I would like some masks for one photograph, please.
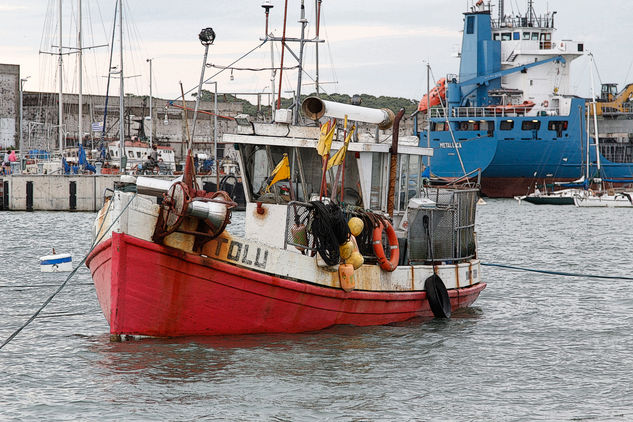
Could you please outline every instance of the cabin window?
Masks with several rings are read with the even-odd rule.
[[[567,130],[568,125],[568,121],[552,121],[548,122],[548,130],[552,131],[556,131],[557,137],[561,137],[563,131]]]
[[[244,188],[249,194],[250,200],[271,203],[283,204],[292,200],[309,201],[312,196],[319,196],[322,176],[322,161],[315,148],[297,148],[277,146],[245,145],[240,145],[244,168]],[[358,172],[358,164],[354,153],[348,151],[345,161],[345,177],[344,200],[347,204],[362,205],[362,196],[358,187],[360,183]],[[279,181],[267,188],[272,180],[271,176],[274,168],[283,158],[285,152],[288,156],[292,187],[288,180]],[[324,196],[331,197],[330,189],[338,169],[336,166],[326,172],[326,182],[328,189]],[[336,197],[338,201],[340,197],[340,185]],[[332,150],[332,155],[337,151]]]
[[[378,153],[372,153],[371,191],[370,196],[370,209],[380,209],[382,204],[383,191],[381,187],[383,183],[382,176],[382,164],[381,155]]]
[[[500,122],[500,130],[505,131],[512,130],[514,125],[514,121],[510,120],[504,120]]]
[[[580,43],[578,45],[578,51],[581,52],[584,50],[584,44]]]
[[[136,155],[137,153],[137,158],[141,158],[141,153],[142,152],[138,151],[137,151]]]
[[[498,33],[494,33],[493,36],[493,40],[499,40],[500,38],[500,34]]]
[[[128,157],[130,158],[134,158],[133,151],[128,151]]]
[[[507,41],[511,40],[512,33],[508,33],[510,32],[506,33],[502,33],[501,38],[502,41]]]
[[[431,128],[432,131],[446,131],[446,123],[444,122],[433,122]]]
[[[467,17],[466,28],[466,33],[469,34],[473,34],[474,32],[474,16],[469,16]]]
[[[518,32],[514,32],[513,35],[513,40],[520,40],[520,33]]]
[[[485,121],[483,120],[479,122],[481,132],[482,131],[487,131],[489,137],[494,133],[494,122],[492,121]]]
[[[540,128],[540,121],[536,120],[535,121],[531,120],[524,120],[521,127],[523,131],[534,130],[539,130]]]
[[[539,39],[539,33],[537,32],[532,32],[532,35],[531,40],[536,41],[540,40]]]
[[[530,40],[530,36],[531,36],[530,32],[523,32],[523,40]]]

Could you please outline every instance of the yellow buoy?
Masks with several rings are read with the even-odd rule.
[[[350,240],[343,244],[343,245],[339,246],[339,250],[341,258],[344,259],[348,259],[354,251],[355,250],[355,246],[354,241]]]
[[[353,236],[358,236],[362,231],[364,227],[364,223],[363,222],[360,218],[356,217],[352,217],[348,222],[348,226]]]
[[[346,262],[344,263],[353,265],[354,270],[358,269],[359,268],[363,265],[364,261],[364,259],[362,255],[358,251],[354,251],[349,258],[344,261]]]

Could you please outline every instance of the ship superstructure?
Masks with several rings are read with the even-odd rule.
[[[430,163],[432,173],[442,177],[459,177],[476,169],[482,169],[482,193],[495,197],[509,197],[523,194],[538,180],[573,180],[581,176],[588,157],[590,167],[595,166],[596,157],[594,141],[586,142],[585,99],[574,96],[570,89],[570,62],[586,54],[584,42],[555,39],[555,11],[537,15],[530,0],[525,15],[509,16],[504,14],[503,1],[499,1],[498,16],[493,18],[490,5],[479,2],[464,14],[464,25],[459,74],[447,76],[445,84],[446,94],[441,104],[426,110],[426,98],[421,101],[419,112],[430,120],[429,130],[419,129],[420,145],[433,147],[435,151]],[[604,177],[621,178],[633,175],[633,164],[610,162],[603,158]]]

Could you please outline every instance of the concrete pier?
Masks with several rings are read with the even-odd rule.
[[[120,176],[100,175],[26,175],[19,175],[1,176],[3,191],[3,200],[0,209],[22,211],[85,211],[94,212],[102,207],[104,194],[106,189],[113,189],[115,181],[119,180]]]
[[[120,180],[120,175],[38,175],[16,174],[17,175],[0,176],[0,210],[25,211],[69,211],[96,212],[103,206],[106,189],[114,189],[114,183]],[[207,181],[215,181],[215,177],[215,176],[198,177],[199,186],[204,186]],[[172,180],[178,177],[173,174],[168,176],[149,176],[167,180]]]

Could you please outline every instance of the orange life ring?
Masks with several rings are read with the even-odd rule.
[[[542,104],[543,104],[543,107],[548,107],[549,105],[548,100],[544,100]]]
[[[383,221],[386,225],[386,231],[390,249],[391,251],[389,260],[386,259],[385,251],[384,251],[382,243],[382,234],[385,227],[382,223],[373,230],[372,240],[374,252],[381,268],[386,271],[391,272],[398,266],[399,256],[399,249],[398,238],[392,225],[387,221]]]

